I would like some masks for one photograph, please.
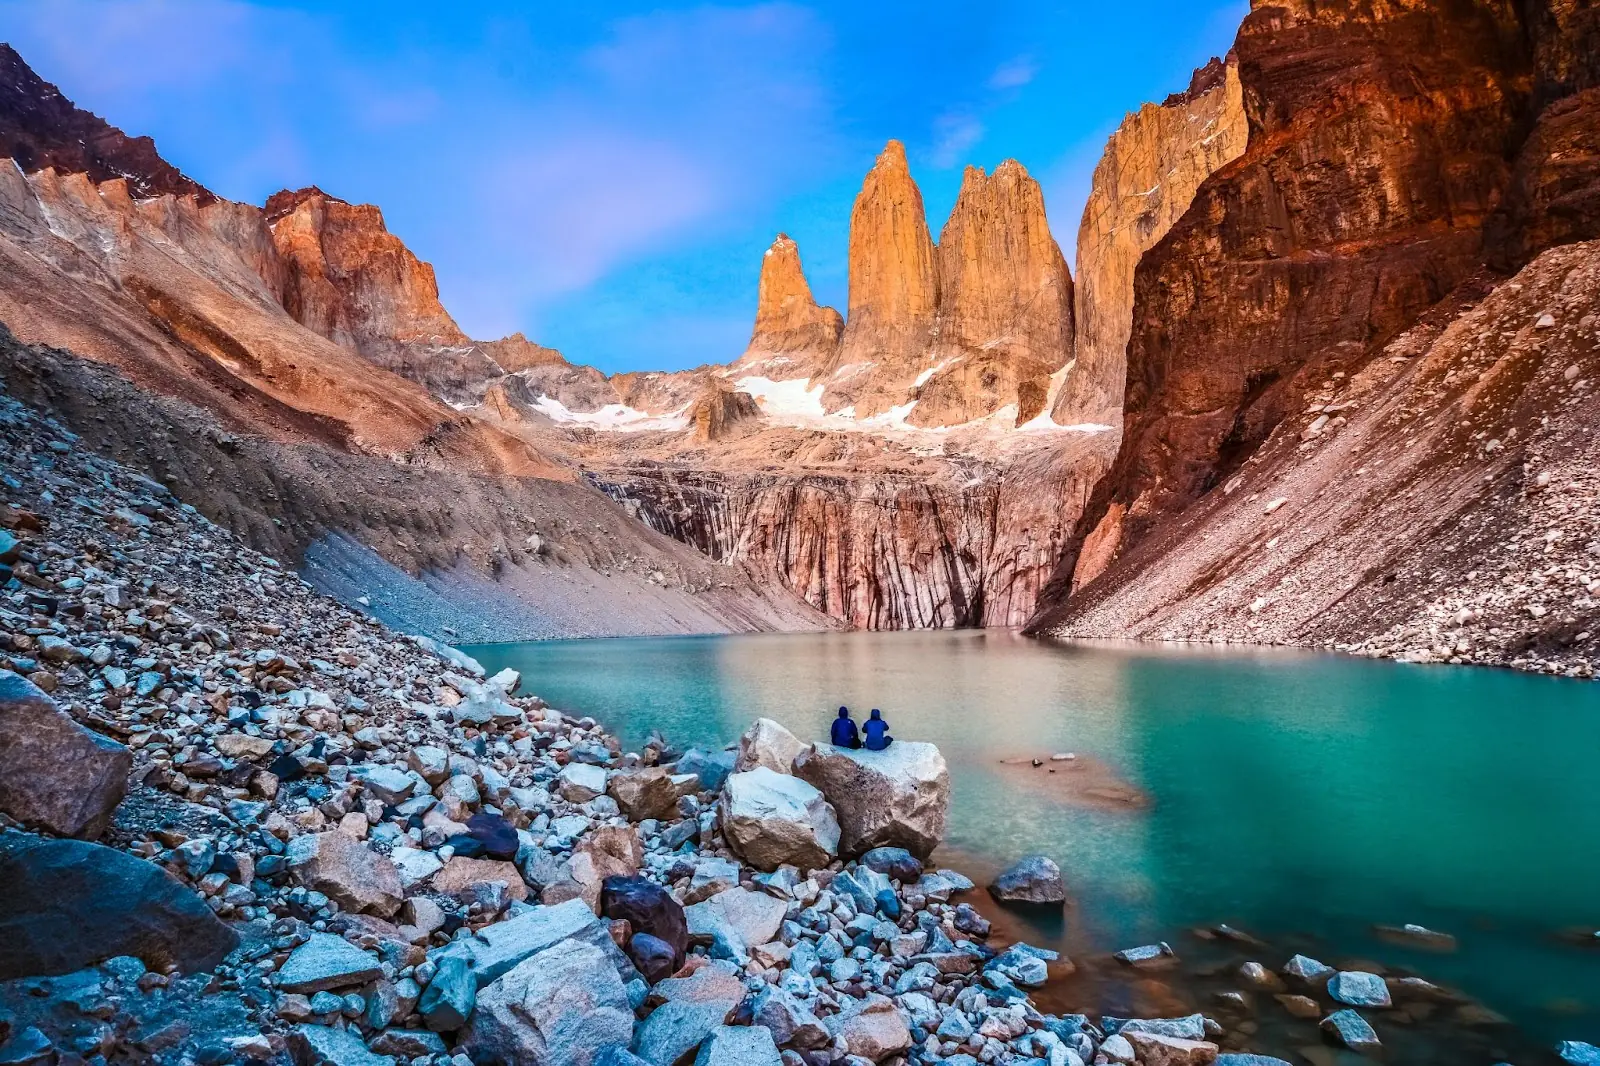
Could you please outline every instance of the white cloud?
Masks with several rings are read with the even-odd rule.
[[[1000,90],[1018,88],[1031,82],[1038,73],[1039,67],[1032,57],[1027,55],[1020,55],[1000,64],[990,77],[988,84],[991,89]]]
[[[938,168],[948,168],[964,164],[969,152],[983,137],[985,130],[983,123],[970,113],[963,111],[946,112],[934,120],[933,129],[934,143],[931,162]]]

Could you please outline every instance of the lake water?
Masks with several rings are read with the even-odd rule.
[[[1189,650],[1146,645],[1052,645],[993,630],[599,640],[467,647],[491,671],[510,665],[524,672],[524,688],[565,710],[599,718],[635,751],[655,728],[677,745],[730,743],[757,716],[773,717],[804,738],[824,737],[834,707],[881,707],[897,738],[935,741],[950,762],[954,803],[944,861],[980,879],[1028,852],[1044,852],[1061,864],[1072,896],[1063,920],[1007,918],[1003,933],[1065,948],[1083,965],[1044,996],[1053,1009],[1216,1009],[1202,999],[1231,983],[1213,975],[1252,957],[1275,969],[1296,950],[1336,963],[1357,959],[1454,987],[1515,1024],[1475,1028],[1468,1043],[1431,1056],[1427,1010],[1405,1027],[1372,1017],[1398,1061],[1492,1061],[1564,1038],[1600,1042],[1600,948],[1575,931],[1600,929],[1600,688],[1590,683],[1471,668],[1422,667],[1298,652]],[[1169,940],[1186,963],[1182,974],[1151,980],[1119,978],[1104,953],[1153,940]],[[1459,938],[1455,952],[1431,953],[1387,943],[1371,927],[1412,921]],[[1204,942],[1188,931],[1223,921],[1268,941],[1261,949]],[[1282,1026],[1270,997],[1260,997],[1261,1042],[1302,1047],[1304,1031]],[[1054,752],[1073,752],[1077,761],[1030,766]]]

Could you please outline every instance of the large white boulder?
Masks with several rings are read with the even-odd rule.
[[[805,749],[794,762],[795,775],[817,787],[835,810],[841,829],[840,854],[853,857],[877,847],[899,846],[925,858],[945,837],[951,787],[946,762],[935,744],[897,741],[882,751],[842,748],[820,743]]]
[[[790,774],[796,758],[807,746],[781,724],[771,719],[763,717],[756,719],[740,739],[734,768],[736,772],[749,771],[761,765],[781,774]]]
[[[725,784],[719,808],[723,832],[732,850],[749,865],[771,872],[787,862],[805,872],[827,865],[839,853],[840,827],[834,810],[818,789],[798,778],[779,773],[763,765],[750,770],[730,775]]]

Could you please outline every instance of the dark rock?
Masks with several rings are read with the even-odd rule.
[[[60,836],[95,838],[102,832],[125,792],[133,755],[126,747],[81,727],[30,681],[9,670],[0,670],[0,810],[24,825]]]
[[[606,878],[602,884],[600,903],[600,914],[606,918],[627,920],[636,936],[642,932],[672,947],[674,971],[683,964],[688,944],[687,924],[683,908],[663,887],[645,877],[618,875]]]
[[[186,973],[212,969],[238,944],[238,935],[215,916],[200,896],[157,866],[117,850],[81,841],[52,840],[19,833],[0,834],[0,949],[0,980],[29,976],[65,974],[116,956],[136,956],[155,969],[175,966]]]
[[[908,850],[898,847],[880,847],[869,850],[860,857],[861,864],[906,884],[918,881],[922,875],[922,864]]]
[[[679,955],[672,945],[649,933],[639,932],[633,934],[627,946],[628,954],[646,982],[652,985],[672,975],[681,963]]]
[[[503,816],[487,813],[477,813],[470,817],[466,823],[472,837],[481,842],[484,853],[490,858],[504,860],[515,860],[520,844],[515,827]]]

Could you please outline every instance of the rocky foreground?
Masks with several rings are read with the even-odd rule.
[[[805,745],[774,723],[758,720],[735,750],[674,752],[662,739],[628,754],[591,719],[574,720],[523,694],[513,671],[486,678],[476,662],[423,638],[404,637],[327,598],[135,472],[98,456],[57,424],[0,395],[4,502],[0,514],[0,924],[0,1063],[536,1064],[695,1064],[1122,1063],[1264,1066],[1280,1061],[1243,1052],[1253,1030],[1201,1016],[1132,1020],[1040,1013],[1027,994],[1072,963],[1023,944],[989,948],[989,923],[959,896],[972,882],[923,863],[943,835],[950,788],[943,758],[933,746],[904,742],[881,754]],[[1308,1011],[1335,1045],[1374,1051],[1378,1036],[1356,1008],[1384,1009],[1415,988],[1296,957],[1281,977],[1256,965],[1240,976]],[[1000,901],[1059,907],[1065,892],[1053,863],[1032,857],[990,887]],[[1118,955],[1133,970],[1170,967],[1173,950],[1161,944]],[[1562,1049],[1570,1062],[1591,1062],[1600,1052],[1575,1043]]]

